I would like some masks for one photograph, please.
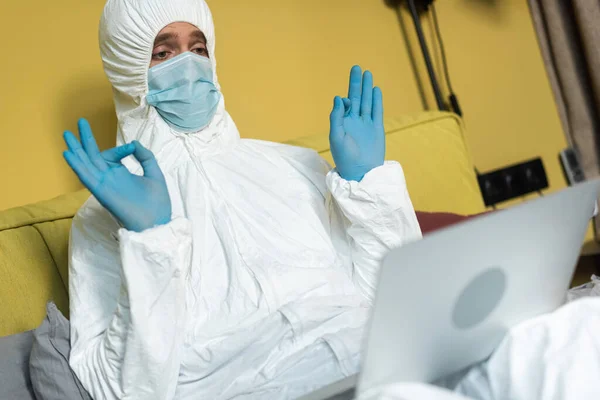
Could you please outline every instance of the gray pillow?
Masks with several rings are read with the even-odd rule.
[[[12,399],[35,400],[35,398],[31,384],[29,369],[29,359],[33,338],[33,330],[19,334],[0,338],[0,399]]]
[[[33,390],[38,400],[91,400],[90,396],[83,387],[69,365],[70,343],[70,329],[69,322],[58,309],[54,303],[47,303],[47,315],[44,321],[33,333],[33,343],[31,351],[29,367]]]

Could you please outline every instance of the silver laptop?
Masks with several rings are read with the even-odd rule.
[[[431,234],[422,240],[391,251],[383,262],[373,311],[366,339],[361,372],[301,398],[303,400],[352,399],[356,393],[389,383],[407,381],[431,383],[487,358],[499,343],[509,328],[522,321],[554,310],[564,303],[589,222],[600,192],[600,180],[593,180],[509,209],[485,215]]]

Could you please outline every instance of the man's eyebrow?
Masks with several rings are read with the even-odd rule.
[[[161,43],[171,40],[176,39],[178,35],[174,33],[172,33],[166,32],[168,33],[159,34],[156,38],[154,42],[154,46],[156,46]]]
[[[191,33],[191,37],[197,39],[198,39],[204,43],[205,45],[207,42],[206,38],[202,31],[198,30],[196,30]]]

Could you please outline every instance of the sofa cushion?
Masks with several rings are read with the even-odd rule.
[[[66,310],[68,306],[67,291],[49,251],[42,237],[36,228],[32,226],[23,226],[19,228],[0,230],[0,337],[33,329],[40,324],[45,315],[45,305],[48,299],[53,299],[62,310]]]
[[[72,222],[72,218],[67,218],[35,224],[34,226],[41,234],[55,263],[64,285],[68,289],[68,257],[69,235]]]
[[[85,190],[81,190],[76,192],[62,195],[53,199],[42,201],[35,203],[2,211],[0,217],[0,231],[56,220],[72,218],[78,209],[89,196],[89,192]]]

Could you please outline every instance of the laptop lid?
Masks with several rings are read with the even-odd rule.
[[[600,188],[600,180],[593,180],[512,208],[486,215],[434,233],[421,240],[391,251],[382,264],[373,312],[369,325],[362,368],[358,385],[359,392],[384,384],[405,381],[432,382],[487,358],[499,343],[509,328],[522,321],[554,310],[563,304]]]

